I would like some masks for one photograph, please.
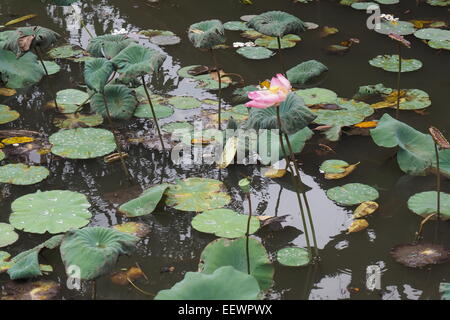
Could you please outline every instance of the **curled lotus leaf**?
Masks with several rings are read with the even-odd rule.
[[[40,166],[31,166],[21,163],[16,164],[8,164],[0,167],[0,182],[5,183],[17,185],[29,185],[37,183],[47,178],[50,172],[47,168]]]
[[[266,35],[274,37],[282,37],[287,34],[298,34],[306,30],[306,26],[304,22],[298,18],[288,13],[280,11],[269,11],[256,16],[247,22],[247,26],[254,29],[259,32]]]
[[[110,117],[114,119],[125,120],[129,119],[134,116],[137,104],[137,100],[133,93],[133,90],[124,85],[110,84],[104,87],[104,92],[94,94],[91,99],[91,110],[107,118],[109,110]]]
[[[169,186],[169,184],[160,184],[152,187],[146,190],[138,197],[127,202],[123,204],[119,207],[119,211],[129,217],[136,217],[140,216],[147,215],[153,212],[162,199],[165,192]]]
[[[224,43],[226,39],[225,36],[224,26],[220,20],[206,20],[208,21],[203,21],[193,24],[189,27],[188,34],[189,39],[193,44],[196,48],[207,49],[211,49],[216,46]]]
[[[97,57],[103,57],[109,59],[113,58],[130,44],[134,43],[134,41],[130,39],[125,35],[114,35],[110,34],[108,35],[104,35],[100,36],[90,39],[87,50],[92,56]]]
[[[147,48],[141,45],[133,44],[127,47],[123,50],[110,61],[117,66],[119,73],[126,77],[133,78],[143,76],[157,72],[165,60],[167,56],[153,49]]]
[[[85,63],[84,73],[85,83],[89,88],[98,92],[102,92],[110,77],[114,71],[114,67],[113,63],[105,58],[93,58]]]

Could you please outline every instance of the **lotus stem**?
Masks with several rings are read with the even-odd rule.
[[[158,122],[154,108],[149,92],[147,88],[146,83],[144,76],[141,76],[142,81],[143,85],[147,98],[149,102],[150,107],[155,124],[159,137],[163,151],[165,151],[165,147],[163,139],[159,126]]]
[[[80,22],[82,26],[88,34],[91,39],[94,38],[94,37],[90,31],[88,29],[85,23],[84,24],[84,20],[81,20]]]
[[[424,226],[426,222],[427,222],[433,217],[437,214],[436,213],[432,213],[422,220],[419,226],[419,229],[417,233],[416,234],[416,241],[419,241],[421,237],[423,229]]]
[[[122,149],[119,141],[113,129],[112,131],[115,141],[116,147],[119,153],[122,167],[129,181],[133,180],[132,179],[124,159]],[[101,92],[105,106],[105,108],[107,115],[108,120],[111,127],[113,126],[113,124],[108,105],[106,97],[104,92]]]
[[[252,215],[252,211],[251,198],[250,193],[247,193],[246,195],[248,200],[249,210],[248,218],[247,222],[246,239],[246,247],[247,267],[247,271],[249,275],[251,274],[250,263],[249,241],[250,233],[250,224]]]
[[[214,52],[214,49],[211,49],[211,54],[214,65],[217,73],[218,79],[218,85],[219,89],[218,96],[218,129],[221,130],[221,113],[222,87],[220,70],[219,68],[217,59]]]
[[[282,55],[282,50],[281,39],[278,35],[277,39],[278,47],[278,53],[281,66],[283,74],[286,74],[286,71],[283,58]]]
[[[96,281],[95,279],[91,281],[92,287],[92,300],[96,300]]]
[[[437,164],[436,169],[437,167],[436,179],[437,199],[437,216],[438,222],[440,219],[440,197],[441,185],[440,170],[439,155],[439,151],[437,143],[435,142],[434,144],[435,148],[436,162]]]
[[[312,256],[312,251],[310,242],[309,233],[306,222],[304,209],[301,198],[299,192],[299,187],[297,179],[295,179],[294,172],[293,168],[291,167],[289,158],[284,146],[283,142],[282,129],[282,125],[279,107],[274,107],[276,108],[277,118],[278,127],[280,132],[279,135],[279,141],[282,151],[285,156],[285,160],[292,173],[291,179],[294,186],[299,206],[300,210],[301,218],[305,235],[306,242],[309,254]]]
[[[78,107],[74,113],[78,113],[81,112],[84,107],[87,103],[95,94],[95,92],[93,93]]]
[[[397,98],[396,113],[396,117],[397,121],[399,119],[400,103],[400,82],[402,66],[401,64],[402,60],[401,53],[401,43],[398,43],[398,58],[399,56],[398,62],[398,66],[397,85]]]
[[[35,52],[42,66],[47,77],[49,77],[49,74],[47,69],[45,65],[41,55],[37,46],[35,49]],[[57,111],[60,111],[57,101],[56,96],[57,95],[53,93],[54,91],[49,80],[48,78],[48,84],[52,93],[53,96],[54,94],[54,101],[55,107]]]

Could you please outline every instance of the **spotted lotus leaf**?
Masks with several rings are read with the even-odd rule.
[[[50,172],[47,168],[40,166],[30,166],[20,163],[16,164],[8,164],[0,167],[0,182],[5,183],[17,185],[29,185],[37,183],[47,178]]]

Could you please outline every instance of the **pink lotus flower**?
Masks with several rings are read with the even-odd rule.
[[[292,91],[292,87],[288,79],[286,79],[282,74],[278,74],[270,80],[270,85],[268,85],[261,90],[250,92],[248,93],[248,97],[252,100],[244,105],[247,107],[260,108],[264,109],[273,106],[277,106],[286,99],[287,95]]]

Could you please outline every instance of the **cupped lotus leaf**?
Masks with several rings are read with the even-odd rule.
[[[183,280],[177,283],[170,289],[159,291],[154,300],[258,300],[259,291],[260,291],[258,283],[254,277],[243,272],[237,270],[231,266],[224,266],[209,274],[197,272],[187,272]]]
[[[161,127],[162,130],[171,133],[175,133],[173,132],[181,130],[186,131],[193,131],[194,127],[191,123],[183,121],[178,121],[180,122],[172,122],[165,124]]]
[[[19,236],[15,231],[14,233],[14,228],[12,225],[5,223],[0,223],[0,247],[4,247],[10,245],[14,243],[18,240]],[[0,255],[0,264],[2,260]]]
[[[201,101],[195,98],[186,96],[175,96],[168,99],[168,104],[169,104],[178,109],[194,109],[199,107],[202,105]]]
[[[49,137],[49,142],[53,145],[51,152],[56,155],[66,158],[75,159],[86,159],[100,157],[108,154],[112,152],[116,149],[116,146],[113,133],[105,129],[91,128],[76,128],[78,129],[63,130],[54,134]]]
[[[40,166],[29,166],[25,164],[20,163],[16,164],[8,164],[0,167],[0,182],[5,183],[17,185],[29,185],[37,183],[47,178],[50,172],[47,168]]]
[[[194,177],[182,180],[178,180],[176,184],[169,187],[166,193],[166,204],[178,210],[187,211],[201,212],[212,209],[220,208],[228,204],[231,200],[230,196],[224,191],[225,188],[222,182],[212,179],[200,178]]]
[[[155,114],[157,119],[161,119],[169,117],[174,113],[174,110],[170,107],[166,105],[155,103],[152,101]],[[136,109],[134,113],[134,116],[140,118],[149,118],[153,119],[153,116],[150,105],[148,102],[144,101],[144,102],[140,103]]]
[[[0,104],[0,124],[4,124],[15,120],[18,118],[19,118],[20,114],[14,110],[10,109],[8,106]]]
[[[45,74],[43,69],[37,58],[33,53],[29,52],[18,58],[11,51],[0,49],[0,77],[6,87],[16,89],[26,87],[38,83]]]
[[[188,34],[189,40],[193,43],[194,47],[204,49],[212,49],[213,47],[224,43],[226,39],[225,36],[224,27],[221,21],[217,20],[206,20],[208,21],[203,21],[193,24],[189,27]]]
[[[119,72],[126,77],[133,78],[143,76],[157,72],[165,60],[167,56],[155,50],[147,48],[141,45],[133,44],[123,50],[111,60],[113,64],[117,66]]]
[[[275,108],[279,108],[282,130],[289,135],[297,132],[310,124],[316,117],[304,104],[303,100],[297,94],[290,93],[284,101],[277,107],[272,107],[264,109],[259,109],[255,108],[251,110],[249,117],[246,124],[246,128],[252,128],[256,130],[265,129],[281,129],[278,127],[277,112]]]
[[[263,36],[255,40],[255,44],[258,46],[265,47],[269,49],[279,49],[278,41],[277,38],[263,35]],[[280,41],[281,49],[285,49],[294,47],[297,43],[301,41],[301,39],[299,36],[292,34],[288,34],[284,36],[280,39]]]
[[[89,100],[89,95],[85,92],[80,90],[74,89],[63,89],[65,90],[58,91],[56,96],[56,100],[58,105],[58,110],[63,113],[74,113],[81,105]]]
[[[358,10],[367,10],[367,8],[372,7],[378,7],[379,9],[379,5],[377,3],[371,2],[356,2],[351,4],[351,7]]]
[[[439,49],[450,50],[450,40],[440,40],[442,41],[436,40],[430,40],[429,42],[428,40],[428,44],[431,48],[435,49]]]
[[[114,35],[110,34],[108,35],[104,35],[100,36],[90,39],[87,50],[90,54],[95,57],[103,57],[109,59],[113,58],[130,44],[134,43],[134,41],[130,39],[125,35]]]
[[[386,35],[391,34],[406,35],[413,34],[416,30],[413,23],[408,22],[404,21],[382,21],[380,24],[380,28],[374,28],[374,31]]]
[[[62,240],[63,235],[56,235],[47,240],[41,244],[31,249],[22,252],[17,255],[10,260],[11,266],[7,272],[12,280],[25,279],[40,276],[43,274],[42,265],[39,264],[39,254],[41,250],[46,249],[54,249],[59,246]]]
[[[103,117],[98,114],[85,114],[78,113],[74,114],[66,114],[53,118],[53,124],[57,127],[65,129],[72,129],[86,127],[94,127],[99,125],[103,123]]]
[[[85,63],[84,73],[84,77],[86,85],[91,89],[97,92],[103,92],[104,88],[108,81],[108,80],[114,71],[114,67],[113,63],[105,58],[95,58],[90,60]]]
[[[64,190],[53,190],[43,192],[39,191],[35,193],[25,195],[15,200],[11,205],[12,212],[9,221],[15,228],[27,232],[42,234],[46,232],[53,234],[65,232],[71,229],[80,228],[88,224],[92,215],[88,209],[90,206],[86,196],[80,193]]]
[[[266,48],[262,47],[241,47],[243,48],[239,48],[236,52],[240,55],[248,59],[257,60],[267,59],[273,56],[274,52]]]
[[[381,68],[386,71],[393,72],[398,72],[399,59],[397,55],[380,55],[370,60],[369,59],[369,64],[375,67]],[[401,65],[401,72],[411,72],[420,69],[423,65],[421,61],[416,59],[406,59],[402,58]]]
[[[410,210],[419,215],[425,218],[429,215],[437,212],[437,191],[428,191],[415,194],[409,198],[407,203]],[[442,192],[440,194],[440,218],[443,220],[450,220],[450,194]]]
[[[309,106],[317,104],[321,104],[334,103],[337,98],[337,94],[334,92],[328,89],[322,88],[312,88],[308,89],[301,89],[294,92],[294,93],[302,98],[305,104],[305,105]]]
[[[304,266],[310,263],[311,259],[310,254],[306,249],[298,247],[290,247],[279,250],[277,253],[277,261],[281,264],[285,266],[295,267]]]
[[[304,22],[298,18],[288,13],[280,11],[269,11],[256,16],[247,22],[247,26],[254,29],[259,32],[263,34],[275,37],[282,37],[287,34],[298,34],[306,30],[306,26]]]
[[[61,46],[52,49],[47,53],[51,58],[56,59],[65,59],[75,57],[79,55],[83,54],[83,50],[73,46],[69,44]]]
[[[140,196],[125,203],[120,206],[118,210],[122,213],[129,217],[136,217],[151,214],[155,210],[157,206],[160,202],[165,192],[169,186],[169,184],[160,184],[152,187],[144,191]]]
[[[401,170],[406,173],[412,175],[424,175],[436,169],[436,163],[433,138],[430,135],[421,133],[408,125],[393,118],[389,114],[384,114],[382,118],[380,119],[376,128],[370,131],[373,141],[379,146],[390,148],[399,147],[397,154],[397,161]],[[440,150],[439,153],[441,174],[450,176],[450,150]]]
[[[133,251],[139,238],[110,228],[98,227],[89,227],[79,230],[72,230],[66,233],[60,247],[61,256],[67,271],[70,266],[74,265],[79,266],[81,271],[80,278],[87,280],[93,280],[109,273],[113,270],[119,256],[124,254],[127,255]]]
[[[415,36],[420,39],[438,41],[450,41],[450,31],[448,30],[444,30],[436,28],[425,28],[419,30],[414,33],[414,37]]]
[[[339,204],[345,206],[350,206],[359,204],[366,201],[371,201],[376,200],[379,196],[378,191],[372,187],[364,184],[356,183],[350,183],[345,185],[332,188],[327,190],[326,194],[329,199],[334,201]]]
[[[244,273],[248,272],[247,268],[246,237],[233,240],[225,239],[221,238],[211,242],[204,249],[200,258],[199,271],[207,274],[211,274],[218,269],[224,266],[231,266]],[[253,238],[249,238],[249,248],[250,274],[258,281],[260,289],[264,291],[269,289],[272,283],[272,279],[274,274],[274,268],[270,261],[266,250],[260,241]]]
[[[442,245],[426,243],[420,243],[416,244],[406,244],[398,245],[392,248],[390,253],[395,260],[400,263],[408,267],[415,268],[422,268],[428,266],[447,262],[450,258],[450,254]]]
[[[360,86],[358,89],[357,93],[353,96],[353,99],[366,101],[371,99],[377,97],[377,95],[385,95],[387,96],[393,93],[394,91],[393,89],[385,87],[382,83],[378,83],[380,84],[370,85]]]
[[[439,292],[441,295],[441,300],[450,300],[450,283],[441,282],[439,286]],[[449,3],[450,5],[450,0]]]
[[[42,50],[45,50],[55,43],[60,36],[59,34],[47,28],[42,27],[38,26],[31,26],[29,27],[20,27],[15,30],[15,35],[9,38],[9,40],[6,44],[5,49],[9,49],[18,55],[20,55],[35,48],[38,48]],[[25,46],[22,40],[27,37],[29,41]]]
[[[126,120],[131,118],[134,114],[137,104],[137,100],[133,93],[133,90],[124,85],[109,84],[104,87],[104,92],[94,94],[91,99],[91,110],[107,118],[109,110],[109,116],[113,119]]]
[[[252,30],[251,28],[247,27],[246,23],[242,21],[230,21],[225,23],[224,22],[223,26],[225,30],[234,31],[247,31]]]
[[[349,165],[346,161],[333,159],[331,160],[327,160],[322,163],[319,169],[321,173],[322,172],[326,174],[336,174],[343,173],[345,172],[345,168],[349,166]]]
[[[219,237],[226,238],[238,238],[246,235],[248,218],[248,215],[241,214],[229,209],[216,209],[207,211],[195,216],[191,223],[193,228],[200,232],[211,233]],[[250,234],[256,233],[260,226],[260,222],[256,217],[252,217],[250,221]]]
[[[125,222],[127,223],[117,224],[119,225],[114,225],[113,228],[119,231],[124,233],[133,235],[140,238],[143,238],[149,234],[150,230],[149,226],[147,224],[136,222]]]
[[[306,83],[310,80],[321,75],[321,74],[329,70],[325,65],[318,61],[314,60],[310,60],[301,63],[294,67],[288,70],[286,74],[289,81],[294,84],[302,84],[302,85]]]
[[[45,68],[47,71],[48,75],[52,75],[58,73],[61,69],[61,68],[56,62],[52,61],[43,61]],[[43,70],[45,74],[45,71],[41,64],[42,71]]]

